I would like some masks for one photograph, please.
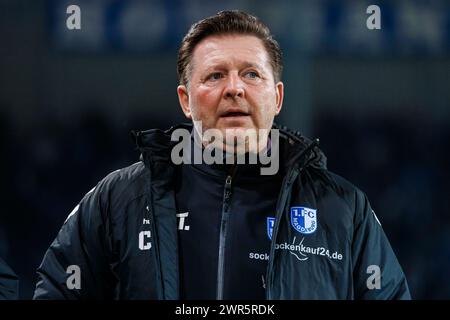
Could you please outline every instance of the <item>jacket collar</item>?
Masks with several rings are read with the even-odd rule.
[[[272,128],[279,130],[280,136],[280,159],[284,159],[280,165],[281,169],[287,169],[294,166],[305,167],[310,166],[312,167],[326,169],[326,157],[322,151],[318,148],[319,139],[311,140],[302,135],[300,132],[292,130],[284,126],[274,124]],[[172,163],[170,158],[172,148],[179,142],[175,141],[171,141],[171,135],[174,130],[181,128],[192,130],[192,124],[188,123],[184,123],[172,127],[167,130],[153,129],[142,131],[132,131],[131,134],[137,147],[141,153],[141,160],[146,159],[151,162],[161,162]]]

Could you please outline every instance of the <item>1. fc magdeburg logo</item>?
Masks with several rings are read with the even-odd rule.
[[[311,234],[315,232],[317,228],[317,210],[305,207],[291,207],[291,223],[294,229],[303,234]]]

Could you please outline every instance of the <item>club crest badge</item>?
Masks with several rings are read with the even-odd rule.
[[[275,218],[273,217],[267,217],[267,234],[269,239],[272,240],[273,229],[274,227],[275,222]]]
[[[317,210],[305,207],[291,207],[290,213],[291,219],[291,224],[295,230],[303,234],[311,234],[315,232],[317,228]]]

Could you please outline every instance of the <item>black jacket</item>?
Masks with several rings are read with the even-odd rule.
[[[17,276],[11,268],[0,258],[0,300],[15,300],[19,298],[19,281]]]
[[[69,216],[56,238],[46,253],[38,271],[38,278],[34,299],[178,299],[180,290],[176,212],[174,194],[175,167],[170,158],[172,129],[167,131],[151,130],[135,133],[136,142],[142,154],[140,162],[110,174],[85,196]],[[393,251],[364,193],[350,183],[326,169],[325,158],[316,143],[283,128],[280,132],[280,148],[284,177],[278,197],[266,277],[266,299],[410,299],[410,294],[405,277]],[[300,212],[311,216],[307,223],[298,216]],[[77,285],[73,265],[78,267],[80,277]]]

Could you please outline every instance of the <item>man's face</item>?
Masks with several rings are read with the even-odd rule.
[[[186,117],[195,121],[201,121],[203,132],[209,129],[219,129],[224,137],[231,135],[236,136],[243,135],[246,129],[255,129],[257,134],[259,129],[265,129],[270,130],[275,116],[280,112],[283,98],[283,82],[275,83],[269,56],[261,40],[251,35],[221,35],[204,38],[195,48],[191,62],[191,70],[188,87],[180,85],[177,90],[181,106]],[[259,150],[265,146],[267,135],[259,141]]]

